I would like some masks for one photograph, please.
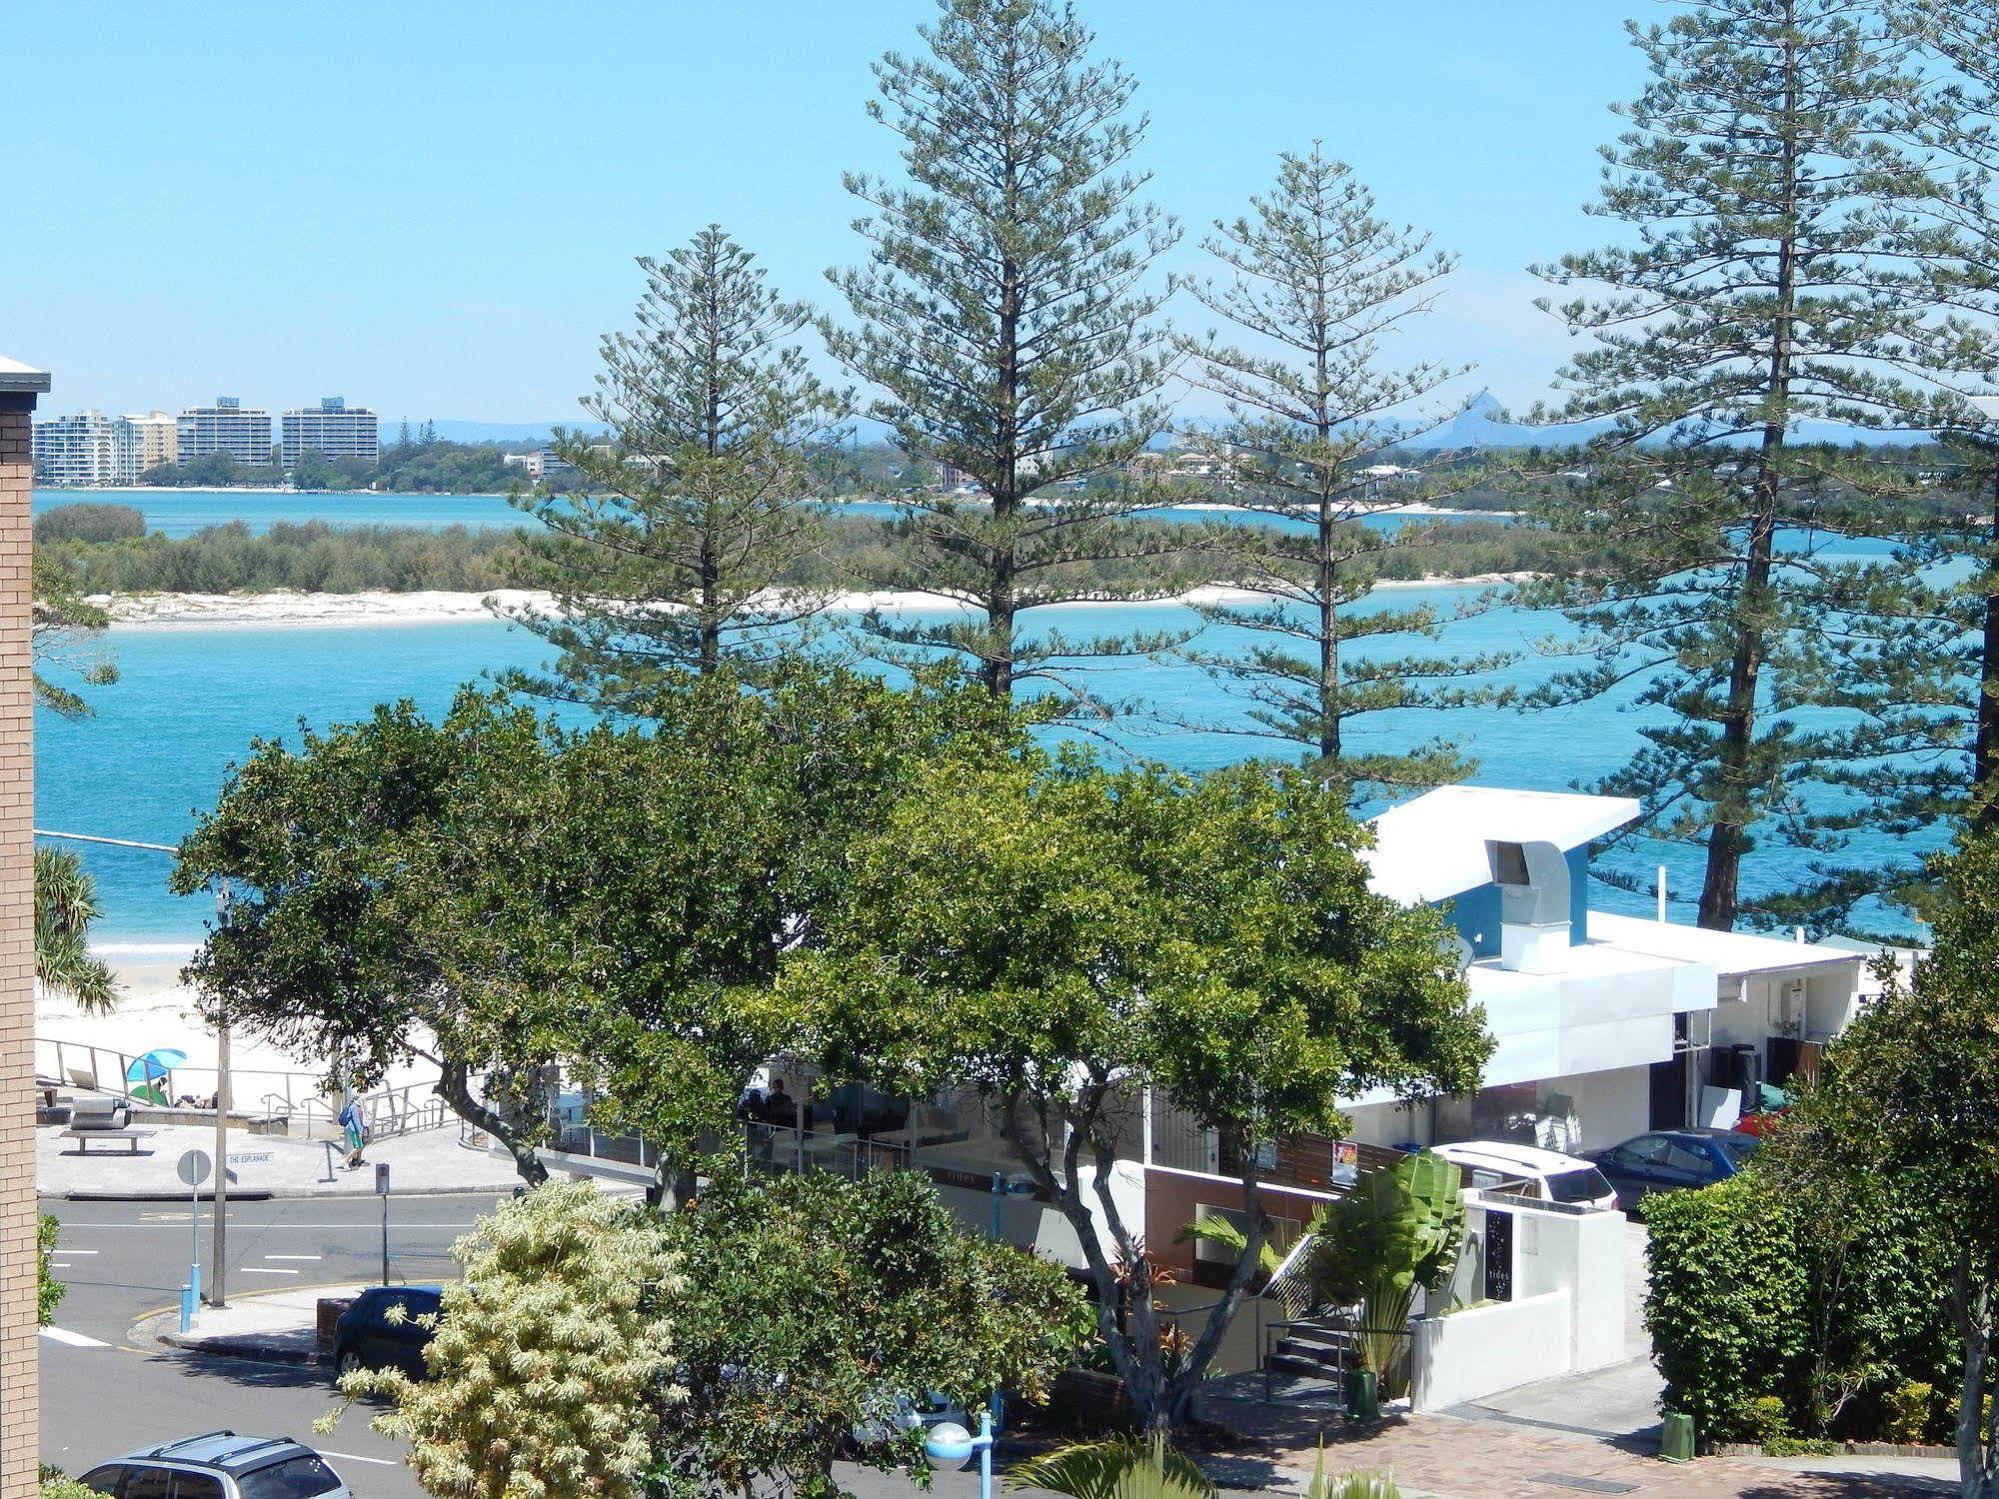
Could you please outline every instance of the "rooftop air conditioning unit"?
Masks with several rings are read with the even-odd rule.
[[[1550,842],[1509,842],[1488,840],[1486,845],[1491,873],[1501,895],[1501,969],[1533,974],[1559,972],[1567,966],[1567,953],[1572,941],[1569,868],[1562,850]]]

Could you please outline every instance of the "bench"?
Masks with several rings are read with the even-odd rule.
[[[138,1155],[140,1142],[150,1138],[157,1132],[149,1129],[136,1129],[128,1128],[116,1130],[71,1128],[61,1131],[60,1138],[77,1140],[76,1154],[88,1154],[90,1141],[102,1142],[113,1140],[126,1142],[132,1155]]]

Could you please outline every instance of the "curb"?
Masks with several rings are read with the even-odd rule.
[[[307,1350],[292,1344],[278,1344],[270,1334],[182,1334],[175,1330],[163,1330],[150,1335],[150,1341],[175,1350],[268,1363],[301,1367],[325,1364],[326,1356],[316,1345]],[[350,1282],[325,1282],[309,1285],[278,1288],[260,1292],[248,1292],[231,1298],[236,1302],[257,1300],[272,1296],[308,1292],[320,1293],[352,1289]],[[132,1323],[127,1333],[136,1344],[148,1341],[148,1335],[140,1330],[150,1321],[179,1314],[177,1303],[144,1312]]]
[[[228,1195],[229,1202],[281,1200],[338,1200],[372,1201],[378,1196],[371,1191],[332,1192],[295,1188],[251,1188],[231,1190]],[[80,1191],[76,1192],[39,1192],[45,1200],[76,1202],[189,1203],[192,1195],[187,1192],[119,1192]],[[448,1196],[483,1196],[504,1197],[511,1192],[513,1184],[495,1186],[395,1188],[389,1196],[393,1198]],[[213,1201],[211,1193],[194,1194],[192,1199],[205,1203]]]

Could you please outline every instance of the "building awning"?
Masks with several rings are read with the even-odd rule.
[[[16,393],[39,394],[50,392],[51,378],[48,372],[35,368],[0,354],[0,393],[12,394]]]
[[[1635,799],[1457,785],[1443,787],[1382,813],[1372,821],[1377,845],[1364,855],[1371,869],[1370,888],[1407,905],[1445,900],[1491,882],[1486,841],[1551,843],[1565,852],[1590,843],[1640,816],[1641,807]]]
[[[1797,942],[1769,936],[1726,932],[1592,910],[1587,918],[1590,940],[1612,943],[1619,949],[1709,965],[1722,979],[1811,971],[1858,970],[1868,959],[1868,954],[1822,944]]]

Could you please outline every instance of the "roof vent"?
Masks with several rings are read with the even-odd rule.
[[[1493,881],[1499,887],[1501,910],[1501,969],[1529,973],[1559,972],[1566,964],[1566,953],[1571,944],[1570,878],[1566,857],[1558,846],[1549,842],[1514,842],[1487,840],[1486,847]]]

